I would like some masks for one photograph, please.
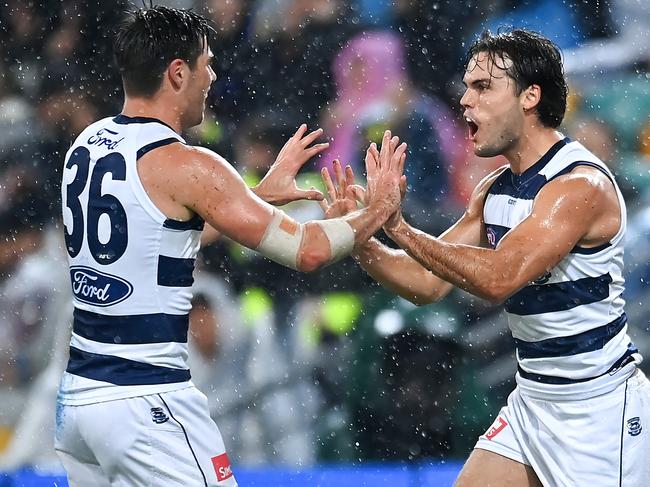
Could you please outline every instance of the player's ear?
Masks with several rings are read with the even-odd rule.
[[[538,105],[541,100],[541,88],[538,84],[534,84],[524,89],[520,97],[522,104],[523,109],[527,112],[533,109]]]
[[[169,65],[166,73],[172,88],[175,91],[180,91],[183,87],[186,81],[188,74],[186,71],[187,65],[183,60],[179,59],[174,59]]]

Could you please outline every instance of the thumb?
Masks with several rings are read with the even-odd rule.
[[[347,191],[348,195],[358,201],[365,205],[366,204],[365,191],[363,187],[355,184],[348,186]]]
[[[322,201],[324,198],[323,194],[314,187],[311,187],[310,190],[298,190],[298,196],[302,199],[309,200]]]
[[[399,186],[402,199],[405,195],[407,190],[407,180],[405,175],[401,175]]]

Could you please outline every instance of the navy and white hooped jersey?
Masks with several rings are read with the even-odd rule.
[[[189,385],[190,373],[187,364],[187,338],[194,263],[204,222],[198,217],[182,222],[167,219],[148,196],[138,176],[137,160],[150,150],[184,140],[168,126],[156,119],[120,115],[95,122],[82,132],[67,153],[63,172],[62,197],[66,247],[69,256],[70,276],[74,298],[74,318],[69,360],[59,393],[60,401],[67,404],[82,404],[178,389]]]
[[[612,174],[604,163],[577,142],[564,139],[555,144],[540,160],[519,176],[507,169],[499,175],[490,188],[485,200],[483,213],[488,242],[494,249],[503,236],[530,215],[535,197],[545,184],[579,166],[592,166],[606,174],[615,185],[621,212],[621,224],[617,234],[607,243],[591,249],[577,246],[548,273],[517,292],[505,301],[510,328],[516,343],[520,377],[534,381],[552,384],[567,384],[586,381],[617,369],[625,361],[642,359],[627,334],[626,316],[624,311],[623,238],[626,227],[625,203]]]

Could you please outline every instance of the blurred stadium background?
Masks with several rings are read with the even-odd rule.
[[[212,148],[230,160],[252,185],[261,177],[288,135],[302,122],[321,127],[333,141],[330,151],[303,171],[301,185],[320,185],[318,169],[337,156],[361,172],[362,150],[388,127],[409,143],[407,214],[416,226],[437,234],[460,215],[469,192],[482,176],[503,161],[477,159],[468,151],[458,105],[466,46],[483,28],[526,27],[543,32],[562,47],[571,90],[569,111],[561,130],[599,155],[615,172],[628,202],[627,297],[630,334],[647,358],[650,354],[650,13],[646,0],[444,0],[176,0],[156,3],[193,8],[211,17],[218,34],[214,47],[216,76],[205,121],[188,136],[190,141]],[[208,396],[241,485],[447,486],[514,386],[514,350],[501,309],[458,291],[439,303],[419,308],[380,289],[349,259],[313,275],[298,275],[230,242],[223,240],[203,250],[195,285],[195,306],[191,318],[192,371],[195,382]],[[59,176],[66,148],[86,124],[121,110],[121,85],[112,64],[111,32],[123,9],[140,3],[63,0],[4,0],[0,8],[0,228],[0,394],[0,486],[67,485],[52,448],[54,405],[59,376],[65,364],[71,310],[60,218]],[[321,216],[317,204],[303,202],[287,208],[298,220]]]

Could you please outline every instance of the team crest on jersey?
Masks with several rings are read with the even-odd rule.
[[[116,304],[124,300],[130,296],[133,291],[133,286],[127,281],[121,278],[83,266],[74,266],[70,268],[73,293],[76,299],[82,302],[96,306],[108,306]]]
[[[155,423],[160,424],[167,422],[169,418],[166,413],[165,413],[161,407],[154,407],[150,409],[150,412]]]
[[[640,419],[639,417],[634,417],[627,420],[627,422],[628,434],[632,436],[637,436],[642,432],[642,428],[641,424]]]

